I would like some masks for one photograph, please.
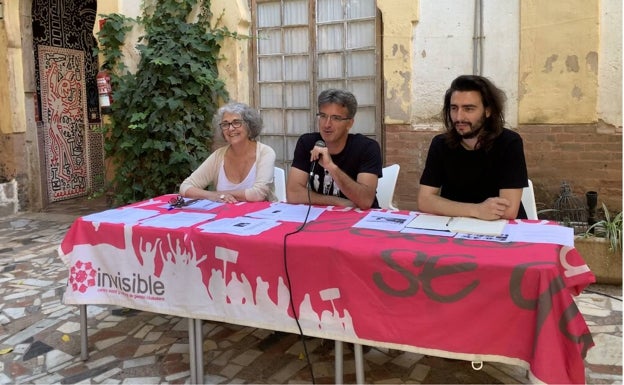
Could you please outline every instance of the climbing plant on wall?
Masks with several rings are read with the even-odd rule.
[[[109,122],[104,125],[106,154],[112,162],[114,173],[111,183],[114,205],[121,205],[168,193],[176,193],[182,180],[210,154],[213,132],[210,121],[220,104],[229,98],[224,83],[218,76],[217,64],[221,45],[225,37],[239,37],[225,28],[211,25],[210,1],[192,0],[158,0],[143,6],[143,16],[135,20],[118,14],[100,15],[107,20],[98,35],[102,53],[104,60],[103,67],[110,70],[113,90],[113,100]],[[135,73],[130,73],[123,62],[122,48],[127,34],[135,24],[145,30],[137,48],[141,56]],[[220,25],[219,17],[213,25]]]

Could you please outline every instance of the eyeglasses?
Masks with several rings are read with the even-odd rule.
[[[240,128],[244,122],[245,121],[241,120],[236,119],[238,120],[234,120],[231,122],[226,122],[228,121],[222,122],[219,125],[219,126],[223,131],[228,130],[231,125],[234,128]]]
[[[316,116],[319,120],[323,120],[323,121],[328,119],[332,122],[339,122],[346,121],[351,119],[353,118],[347,117],[343,117],[335,115],[328,115],[324,113],[317,113]]]
[[[172,197],[169,201],[169,208],[167,209],[171,210],[175,208],[179,208],[183,207],[188,206],[198,201],[200,199],[185,199],[183,196],[179,195],[175,196],[177,197]]]

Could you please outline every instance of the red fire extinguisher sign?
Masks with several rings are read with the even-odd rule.
[[[99,103],[102,114],[107,114],[111,112],[112,96],[112,91],[110,75],[107,70],[103,70],[98,73],[96,78],[99,98]]]

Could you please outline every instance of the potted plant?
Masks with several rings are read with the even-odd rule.
[[[621,251],[622,245],[621,246],[622,236],[622,212],[620,212],[613,217],[604,203],[602,205],[604,216],[605,218],[591,225],[586,232],[587,235],[593,235],[605,238],[609,243],[609,251],[613,252],[617,252]]]
[[[615,284],[622,284],[622,212],[613,215],[603,202],[602,206],[603,218],[590,226],[584,234],[575,238],[575,247],[584,259],[596,277],[598,283]]]

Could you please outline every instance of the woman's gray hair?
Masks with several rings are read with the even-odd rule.
[[[223,132],[219,127],[225,113],[232,113],[240,115],[241,119],[245,122],[248,128],[250,139],[254,139],[259,136],[262,130],[263,124],[262,118],[259,112],[248,105],[244,103],[236,102],[231,102],[219,108],[212,120],[212,125],[213,129],[221,131],[222,136]]]

